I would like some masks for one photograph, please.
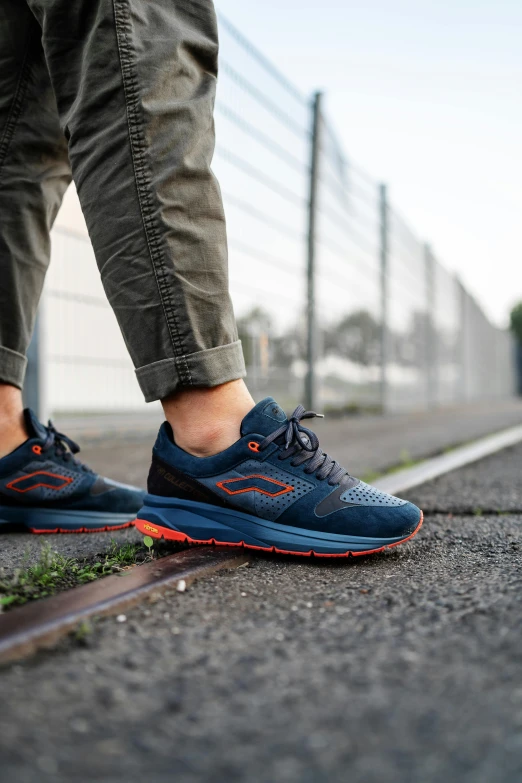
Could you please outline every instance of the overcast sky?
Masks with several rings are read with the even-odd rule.
[[[218,7],[305,93],[323,88],[327,95],[327,109],[348,154],[374,176],[388,183],[394,204],[422,239],[430,241],[439,259],[458,272],[492,318],[504,325],[510,305],[522,297],[522,0],[358,0],[261,0],[217,0]]]

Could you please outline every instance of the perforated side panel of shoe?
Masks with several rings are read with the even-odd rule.
[[[244,475],[251,473],[261,474],[293,487],[293,491],[274,497],[267,496],[260,493],[255,493],[255,507],[257,515],[274,522],[289,506],[314,488],[315,485],[267,463],[252,461],[243,464],[236,469]]]
[[[80,487],[85,476],[75,471],[67,469],[64,465],[50,461],[42,462],[35,461],[26,465],[23,470],[16,473],[9,477],[9,482],[18,479],[22,479],[26,476],[34,475],[35,488],[26,493],[21,493],[19,499],[27,500],[33,503],[38,500],[46,500],[59,498],[62,499],[69,496]],[[61,477],[72,480],[58,489],[45,486],[46,480],[45,472],[52,474],[53,477]],[[42,486],[35,486],[40,483]]]
[[[42,498],[46,500],[49,499],[54,499],[58,496],[62,499],[73,494],[80,486],[84,480],[85,476],[75,471],[70,470],[58,463],[48,462],[49,463],[40,464],[37,469],[49,471],[57,475],[72,479],[72,481],[57,492],[56,490],[44,487],[40,488]],[[29,473],[36,463],[25,468]]]
[[[360,481],[357,485],[346,491],[340,496],[341,500],[354,505],[365,506],[391,507],[404,505],[408,502],[383,492],[369,485],[364,482]]]

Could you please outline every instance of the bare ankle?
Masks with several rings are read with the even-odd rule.
[[[0,382],[0,459],[13,451],[25,441],[28,437],[24,421],[22,395],[21,391],[17,388],[11,385]]]
[[[242,419],[254,406],[254,402],[242,379],[211,388],[186,388],[163,400],[162,403],[167,421],[171,424],[176,444],[181,448],[194,456],[205,457],[214,455],[228,448],[240,438],[240,427]]]

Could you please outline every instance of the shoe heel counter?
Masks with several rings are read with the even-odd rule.
[[[178,497],[184,497],[184,494],[177,494],[182,489],[173,479],[177,476],[178,472],[159,455],[164,455],[168,452],[168,448],[170,441],[166,428],[171,426],[165,421],[160,428],[154,445],[152,451],[152,459],[147,480],[147,493],[167,497],[171,496]]]
[[[175,477],[169,466],[153,451],[151,464],[148,475],[147,482],[147,490],[149,494],[167,497],[171,496],[178,497],[184,497],[180,487],[173,480]]]

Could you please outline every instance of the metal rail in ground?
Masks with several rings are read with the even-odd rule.
[[[0,616],[0,663],[16,660],[31,654],[39,649],[52,646],[62,637],[78,627],[80,623],[92,617],[118,613],[154,594],[160,594],[169,588],[183,589],[195,580],[222,569],[234,568],[246,563],[250,559],[243,549],[228,549],[224,547],[200,547],[171,555],[136,567],[119,575],[110,576],[99,580],[29,604]]]
[[[409,490],[447,473],[465,466],[522,441],[522,424],[482,438],[464,446],[456,448],[445,454],[423,461],[417,465],[382,477],[372,482],[376,487],[391,494],[398,494]]]

